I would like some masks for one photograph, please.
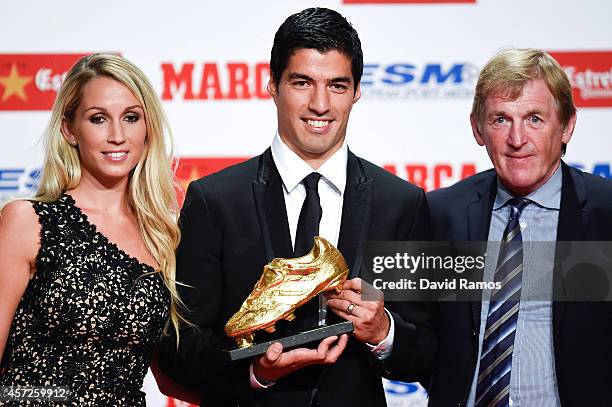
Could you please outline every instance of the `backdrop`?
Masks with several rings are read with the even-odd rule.
[[[177,176],[185,187],[188,181],[262,152],[269,144],[276,129],[275,107],[266,92],[269,54],[276,29],[288,15],[310,6],[326,6],[337,10],[347,17],[359,32],[364,52],[363,98],[354,107],[348,130],[349,146],[354,152],[427,189],[448,185],[491,166],[484,150],[473,141],[468,119],[474,86],[480,67],[498,50],[508,46],[541,48],[550,51],[562,64],[571,78],[579,111],[577,126],[566,156],[566,162],[605,177],[611,178],[610,120],[612,116],[612,25],[609,20],[612,4],[605,0],[418,0],[224,1],[109,1],[87,4],[78,0],[35,1],[3,1],[0,26],[0,202],[14,196],[29,196],[36,187],[35,179],[41,164],[42,151],[39,140],[49,118],[49,110],[65,73],[80,56],[94,52],[117,52],[137,64],[149,77],[163,101],[175,138],[177,156],[182,160]],[[424,406],[425,392],[413,384],[385,383],[390,406]],[[161,397],[150,375],[145,384],[149,406],[182,405]]]

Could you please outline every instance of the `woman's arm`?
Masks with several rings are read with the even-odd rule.
[[[0,213],[0,359],[2,358],[10,329],[15,312],[33,273],[35,260],[40,246],[40,227],[37,216],[29,201],[13,201],[6,205]]]

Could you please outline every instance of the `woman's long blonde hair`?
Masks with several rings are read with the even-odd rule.
[[[66,191],[74,188],[79,184],[81,176],[80,160],[77,148],[71,146],[63,136],[61,130],[63,120],[71,120],[81,101],[83,88],[93,78],[108,77],[126,86],[140,103],[143,109],[146,123],[146,144],[142,156],[130,176],[128,190],[128,201],[135,214],[145,245],[160,267],[159,271],[171,295],[170,318],[178,339],[180,321],[187,322],[181,314],[182,304],[176,288],[175,275],[175,251],[180,239],[180,232],[176,222],[178,207],[175,191],[171,134],[159,99],[149,81],[140,69],[120,56],[105,54],[94,54],[80,59],[69,71],[57,95],[48,127],[44,136],[45,157],[38,189],[34,199],[43,202],[54,202]]]

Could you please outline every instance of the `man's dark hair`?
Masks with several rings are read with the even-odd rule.
[[[351,61],[355,92],[363,74],[363,55],[359,38],[357,32],[347,20],[340,14],[333,10],[325,8],[308,8],[287,18],[276,32],[271,53],[270,69],[273,80],[278,86],[283,71],[286,69],[290,57],[299,49],[315,49],[320,52],[324,53],[335,50],[347,56]]]

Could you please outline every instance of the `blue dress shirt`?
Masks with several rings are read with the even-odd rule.
[[[526,196],[532,203],[523,210],[520,220],[522,238],[524,247],[523,271],[521,297],[514,345],[509,393],[511,407],[523,406],[554,407],[560,406],[555,369],[552,326],[552,292],[554,257],[554,245],[557,235],[557,229],[560,206],[562,179],[561,166],[559,166],[551,178],[537,190]],[[493,208],[489,232],[484,275],[484,281],[494,281],[494,274],[501,240],[510,215],[510,209],[506,204],[513,196],[498,179],[496,196]],[[478,358],[468,402],[469,407],[474,407],[477,380],[483,339],[489,307],[490,291],[484,290],[482,300]]]

